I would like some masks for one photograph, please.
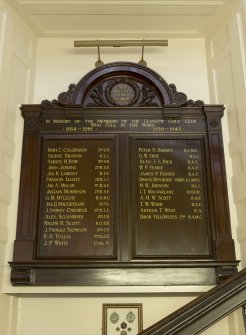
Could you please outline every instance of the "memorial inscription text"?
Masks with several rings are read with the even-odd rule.
[[[128,178],[133,181],[127,198],[131,199],[132,207],[127,215],[133,231],[134,248],[133,258],[180,256],[184,254],[190,256],[197,255],[206,256],[210,255],[209,226],[207,214],[206,173],[204,169],[204,155],[203,140],[198,138],[174,137],[170,138],[151,136],[154,132],[179,134],[190,132],[190,127],[201,128],[201,120],[189,119],[147,120],[101,119],[91,120],[55,119],[51,120],[47,119],[45,123],[46,129],[64,127],[66,133],[99,131],[103,134],[109,130],[117,136],[120,128],[123,138],[127,138],[127,146],[132,143],[126,150],[129,156],[131,146],[131,168]],[[117,159],[114,139],[96,138],[92,135],[84,138],[72,138],[68,134],[68,138],[48,138],[44,140],[39,232],[38,257],[109,258],[117,258],[117,234],[118,224],[115,219],[118,212],[116,205],[116,174],[117,166],[127,170],[126,162]],[[136,134],[132,140],[131,134],[140,130],[150,134],[146,138]],[[123,196],[119,195],[120,204]]]
[[[113,140],[103,139],[98,140],[94,139],[58,139],[50,139],[45,141],[43,156],[44,160],[42,179],[43,191],[42,189],[40,228],[39,241],[39,257],[54,256],[63,257],[65,256],[82,257],[100,256],[105,257],[114,256],[114,237],[113,220],[115,208],[115,197],[114,188],[115,184],[114,145]]]
[[[201,140],[192,139],[135,139],[133,149],[137,154],[133,167],[134,199],[134,213],[136,246],[136,256],[158,255],[166,256],[174,254],[178,255],[209,254],[208,227],[206,213],[206,199],[203,164],[203,153]],[[175,244],[175,253],[173,250]],[[148,235],[148,239],[144,238]]]

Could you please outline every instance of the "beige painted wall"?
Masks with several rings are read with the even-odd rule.
[[[225,151],[226,155],[228,180],[229,187],[233,190],[229,194],[233,236],[238,240],[237,247],[237,256],[241,261],[240,267],[245,268],[246,264],[246,226],[245,224],[246,212],[246,112],[245,108],[246,102],[246,2],[242,1],[228,17],[210,32],[206,39],[206,44],[209,84],[211,100],[212,103],[222,103],[226,105],[224,124]],[[238,332],[238,334],[244,334],[241,310],[231,316],[230,323],[230,333]]]
[[[13,244],[13,240],[10,239],[9,230],[12,226],[16,226],[16,209],[17,197],[13,185],[18,182],[18,174],[14,170],[19,168],[19,164],[14,163],[19,153],[17,148],[21,142],[21,138],[17,139],[18,129],[22,127],[22,121],[20,117],[18,106],[20,103],[31,101],[32,93],[35,53],[35,38],[33,34],[30,30],[18,17],[11,9],[5,1],[0,1],[0,99],[1,103],[0,108],[0,205],[0,286],[2,286],[4,275],[4,269],[6,265],[6,247]],[[18,298],[0,293],[0,332],[4,335],[15,335],[18,315]],[[15,210],[11,212],[11,208],[15,203]]]
[[[15,236],[22,135],[23,121],[17,108],[18,104],[30,102],[40,103],[42,99],[54,100],[60,92],[65,91],[70,83],[77,83],[88,71],[92,69],[97,58],[96,50],[74,50],[73,45],[73,39],[39,39],[37,46],[37,58],[35,54],[35,37],[4,1],[0,0],[0,25],[2,29],[0,36],[0,98],[1,102],[0,143],[0,282],[2,289],[0,296],[0,330],[2,335],[43,335],[72,333],[74,335],[83,333],[92,334],[101,334],[101,325],[102,303],[109,303],[134,302],[143,303],[144,323],[144,328],[163,317],[192,299],[202,290],[207,288],[186,287],[182,288],[164,288],[165,292],[159,293],[163,288],[112,288],[113,293],[109,293],[110,289],[105,290],[98,288],[13,288],[9,282],[9,267],[7,262],[12,258],[13,243]],[[146,48],[145,55],[149,67],[161,74],[168,83],[175,83],[179,91],[184,91],[192,100],[201,99],[209,103],[208,83],[205,45],[203,39],[170,39],[168,48]],[[137,62],[140,58],[142,50],[134,49],[106,49],[101,51],[101,58],[106,63],[119,60]],[[236,330],[238,326],[238,318],[233,314],[205,332],[206,335],[217,335],[221,332],[225,335],[241,335],[240,331]],[[235,239],[237,231],[237,219],[235,209],[232,205],[233,230]],[[226,119],[224,123],[226,143],[230,142]],[[36,60],[36,67],[34,97],[32,101],[34,65]],[[227,152],[227,165],[231,175],[232,172],[229,156]],[[210,71],[210,85],[214,79]],[[223,81],[217,85],[217,92],[222,85]],[[227,67],[220,72],[227,74]],[[212,37],[208,37],[207,43],[211,43]],[[240,258],[240,250],[237,246],[238,257]],[[212,88],[212,98],[216,99]],[[228,187],[230,191],[230,177]],[[224,95],[221,99],[228,97]],[[232,192],[230,196],[232,201]]]
[[[226,107],[224,122],[225,145],[226,149],[227,161],[232,163],[227,165],[228,178],[230,188],[232,182],[232,192],[230,192],[230,198],[233,232],[234,236],[239,240],[240,249],[238,256],[241,254],[241,265],[244,269],[246,265],[246,226],[245,224],[246,212],[246,112],[245,108],[246,102],[246,2],[244,0],[227,19],[207,35],[206,44],[211,101],[212,103],[224,103]]]

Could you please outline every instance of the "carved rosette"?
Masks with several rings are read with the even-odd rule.
[[[183,104],[187,102],[187,98],[186,94],[185,94],[181,92],[177,92],[176,86],[174,84],[170,84],[169,87],[173,95],[174,103],[182,105]]]
[[[211,119],[209,122],[209,126],[212,128],[218,128],[219,124],[218,120],[216,119]]]
[[[37,131],[39,128],[39,119],[35,117],[26,117],[24,129],[25,127],[25,130],[32,131]]]
[[[128,79],[116,79],[109,82],[108,83],[105,90],[105,96],[108,103],[112,105],[119,106],[130,106],[134,105],[138,102],[140,94],[140,90],[139,86],[135,81]]]

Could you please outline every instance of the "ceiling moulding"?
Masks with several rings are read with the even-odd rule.
[[[149,15],[143,16],[112,16],[102,15],[98,16],[62,15],[47,16],[45,15],[39,15],[29,17],[33,20],[33,24],[36,24],[41,31],[43,36],[57,34],[63,32],[70,34],[72,34],[77,31],[81,33],[97,34],[105,31],[114,32],[123,31],[127,35],[129,31],[145,33],[149,31],[155,33],[169,31],[194,31],[199,34],[206,30],[211,24],[212,17],[184,16],[158,16],[158,17]],[[146,20],[148,20],[148,25],[146,25]]]
[[[59,9],[56,5],[50,6],[44,6],[38,8],[33,6],[30,8],[26,6],[16,6],[15,9],[24,14],[33,15],[84,15],[82,16],[91,15],[154,15],[159,16],[161,15],[166,16],[170,15],[203,16],[211,16],[224,10],[224,7],[218,6],[215,7],[213,6],[200,7],[196,6],[183,6],[175,7],[177,6],[151,5],[144,5],[141,5],[141,9],[139,9],[139,5],[96,5],[98,6],[92,5],[85,6],[79,5],[69,6],[63,5],[59,5]]]
[[[217,18],[223,14],[233,4],[232,0],[161,0],[157,1],[153,0],[127,0],[102,1],[64,0],[8,0],[24,20],[38,37],[69,37],[92,38],[153,38],[174,37],[181,38],[204,37],[207,32]],[[98,22],[98,19],[102,23],[97,27],[91,27],[91,22]],[[125,30],[123,22],[128,22],[128,30]],[[146,31],[146,25],[142,24],[148,20],[148,31]],[[76,15],[77,19],[72,17]]]
[[[118,3],[120,2],[108,3],[101,2],[95,3],[91,2],[86,4],[84,3],[69,3],[59,2],[39,3],[21,4],[14,5],[22,12],[30,15],[41,14],[81,14],[85,15],[100,14],[109,14],[113,15],[120,14],[126,14],[131,15],[135,14],[158,15],[162,14],[165,15],[180,15],[178,14],[187,15],[212,15],[216,12],[223,10],[224,4],[211,4],[201,5],[201,3],[195,3],[189,4],[183,3],[179,5],[153,2],[153,3],[140,2],[136,3],[133,1],[129,3]]]
[[[231,1],[229,0],[89,0],[52,0],[12,0],[11,2],[19,5],[23,5],[38,4],[36,5],[45,4],[49,5],[54,4],[67,4],[71,5],[76,4],[80,4],[84,5],[91,4],[147,4],[154,4],[177,5],[202,5],[200,6],[207,5],[222,5],[222,6]]]
[[[25,22],[36,35],[37,37],[41,37],[46,35],[45,29],[43,27],[38,20],[34,19],[34,17],[26,14],[22,15],[22,13],[17,10],[17,11],[22,18]]]
[[[108,30],[92,31],[94,32],[88,31],[81,31],[77,30],[69,31],[63,30],[63,31],[60,30],[56,31],[47,31],[39,37],[58,37],[56,38],[67,37],[85,39],[109,39],[113,38],[114,39],[118,38],[123,39],[127,39],[131,38],[132,39],[136,38],[141,39],[145,39],[150,38],[148,39],[171,38],[198,38],[203,37],[203,34],[195,30],[174,30],[152,31],[154,32],[148,31],[114,31]]]

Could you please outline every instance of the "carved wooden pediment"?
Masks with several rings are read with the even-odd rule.
[[[178,92],[174,84],[169,84],[158,74],[154,71],[138,64],[122,62],[108,64],[93,70],[85,76],[77,84],[70,84],[67,92],[60,93],[57,100],[50,101],[45,100],[41,103],[46,106],[69,105],[81,105],[84,107],[161,107],[165,105],[176,104],[183,106],[200,106],[204,104],[201,100],[195,101],[187,99],[186,93]]]

